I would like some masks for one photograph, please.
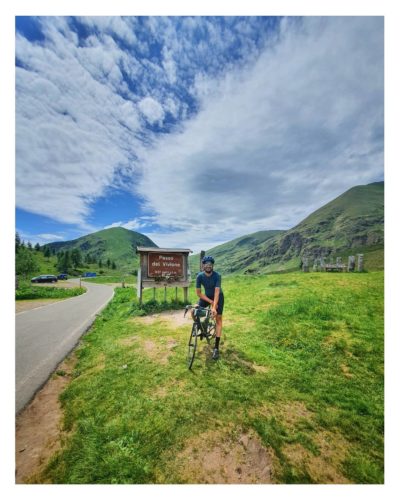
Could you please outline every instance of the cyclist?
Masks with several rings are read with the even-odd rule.
[[[215,262],[213,256],[206,256],[202,258],[203,271],[197,275],[196,284],[196,293],[199,298],[199,306],[204,307],[211,306],[212,315],[216,320],[216,335],[215,344],[212,357],[216,361],[219,357],[219,345],[222,332],[222,318],[224,303],[224,297],[221,285],[221,275],[213,270],[213,267]],[[205,292],[204,295],[201,290],[202,284]]]

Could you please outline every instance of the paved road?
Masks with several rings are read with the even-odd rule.
[[[32,398],[38,389],[42,387],[57,366],[75,346],[82,335],[90,326],[99,312],[105,307],[114,294],[114,289],[110,286],[91,283],[84,283],[88,291],[82,295],[20,313],[16,315],[16,412],[20,411]]]

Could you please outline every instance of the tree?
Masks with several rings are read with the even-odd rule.
[[[75,269],[81,265],[82,263],[82,257],[81,253],[79,249],[76,248],[72,250],[71,255],[71,259]]]
[[[51,253],[50,249],[47,245],[44,249],[44,257],[48,258],[46,259],[49,260]]]
[[[26,279],[28,275],[39,270],[39,266],[34,253],[32,252],[24,246],[20,246],[19,250],[16,256],[16,274],[22,276]]]
[[[32,250],[32,246],[31,242],[28,242],[27,244],[27,248],[30,250]]]
[[[18,232],[16,232],[15,239],[15,253],[17,254],[21,245],[21,240]]]
[[[108,268],[112,267],[111,266],[111,262],[109,258],[108,258],[106,262],[107,269]]]
[[[98,264],[99,268],[102,268],[103,264],[101,259],[99,259]]]
[[[41,250],[40,244],[38,243],[36,243],[34,247],[35,251],[37,251],[37,252]]]
[[[67,249],[65,252],[60,252],[60,254],[58,254],[58,260],[57,267],[58,271],[66,273],[68,273],[72,265],[70,253]]]
[[[114,261],[112,263],[112,269],[115,270],[116,269],[116,265]]]

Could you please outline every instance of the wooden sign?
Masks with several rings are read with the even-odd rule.
[[[166,287],[176,287],[176,299],[177,297],[177,287],[183,288],[184,294],[184,301],[187,302],[188,296],[188,289],[191,283],[191,276],[189,264],[189,255],[193,251],[185,248],[176,249],[172,248],[146,247],[137,246],[136,251],[140,258],[139,266],[137,276],[137,295],[139,299],[139,303],[142,303],[142,297],[143,289],[148,288],[153,288],[155,298],[155,289],[164,287],[164,300],[166,300]]]
[[[184,275],[183,264],[183,255],[179,254],[167,253],[148,253],[148,277],[152,278],[161,277],[181,277]]]

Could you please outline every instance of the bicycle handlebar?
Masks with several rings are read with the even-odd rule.
[[[186,305],[185,310],[184,317],[186,316],[187,312],[191,309],[198,309],[204,311],[206,311],[208,315],[212,312],[211,311],[210,307],[204,307],[200,306],[197,304],[193,305]]]

